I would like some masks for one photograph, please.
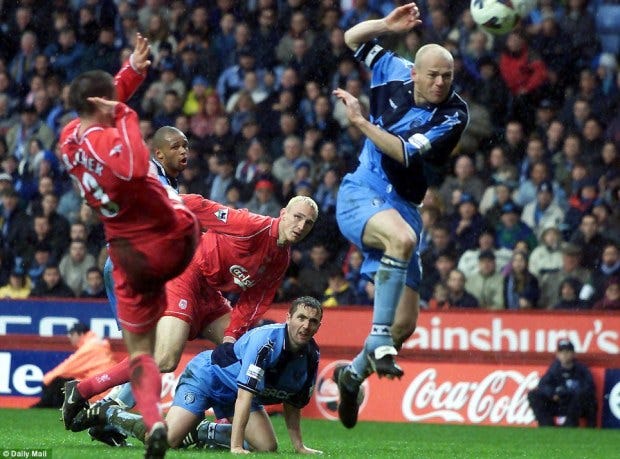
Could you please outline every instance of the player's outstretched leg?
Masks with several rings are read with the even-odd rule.
[[[64,390],[64,400],[61,408],[63,424],[67,430],[71,429],[71,426],[74,419],[83,408],[88,408],[88,401],[80,393],[77,388],[79,382],[76,380],[72,380],[65,383],[63,390]]]
[[[337,384],[339,391],[339,398],[338,411],[339,419],[346,428],[353,428],[357,423],[359,407],[363,396],[361,385],[363,380],[355,375],[350,365],[340,365],[334,370],[333,379]]]
[[[375,275],[375,297],[373,309],[373,315],[371,332],[366,340],[364,347],[370,367],[379,377],[400,378],[405,372],[396,364],[395,359],[397,352],[391,334],[391,327],[393,323],[396,309],[400,300],[405,284],[409,261],[397,259],[387,255],[383,255],[378,269]],[[353,369],[358,376],[366,375],[366,363],[357,359],[353,363]]]

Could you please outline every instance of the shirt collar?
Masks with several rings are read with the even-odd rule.
[[[279,217],[277,218],[273,218],[271,224],[270,230],[269,232],[270,236],[276,239],[276,242],[279,236],[279,229],[280,219]]]

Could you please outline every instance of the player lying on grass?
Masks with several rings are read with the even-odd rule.
[[[189,362],[177,385],[173,403],[166,417],[169,444],[173,447],[183,447],[191,445],[228,447],[232,453],[248,453],[244,446],[254,451],[276,451],[278,444],[272,424],[263,406],[283,403],[285,421],[293,446],[298,453],[322,453],[304,446],[300,426],[300,411],[310,400],[318,369],[319,349],[313,338],[320,326],[323,312],[320,302],[314,298],[305,296],[292,301],[285,323],[261,326],[248,331],[234,343],[223,343],[214,350],[200,353]],[[108,422],[144,442],[146,430],[140,416],[123,410],[118,406],[110,406],[105,411],[92,409],[80,411],[74,422],[84,428]],[[233,424],[220,424],[204,421],[204,411],[213,408],[217,418],[229,418]]]

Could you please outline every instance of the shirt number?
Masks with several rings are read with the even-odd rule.
[[[118,214],[119,210],[118,204],[110,200],[109,196],[108,196],[92,174],[84,171],[81,182],[77,180],[76,181],[80,189],[82,197],[84,197],[86,193],[90,193],[93,197],[93,198],[99,202],[99,212],[104,216],[110,218],[114,217]]]

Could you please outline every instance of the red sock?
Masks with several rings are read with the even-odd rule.
[[[103,392],[108,389],[127,382],[130,380],[129,363],[129,358],[126,358],[113,367],[104,372],[86,379],[79,382],[77,386],[78,391],[84,398],[88,399]]]
[[[161,398],[161,377],[159,369],[152,356],[146,354],[142,354],[130,361],[130,370],[132,391],[136,402],[136,407],[142,416],[148,433],[155,423],[163,421],[160,404]]]

